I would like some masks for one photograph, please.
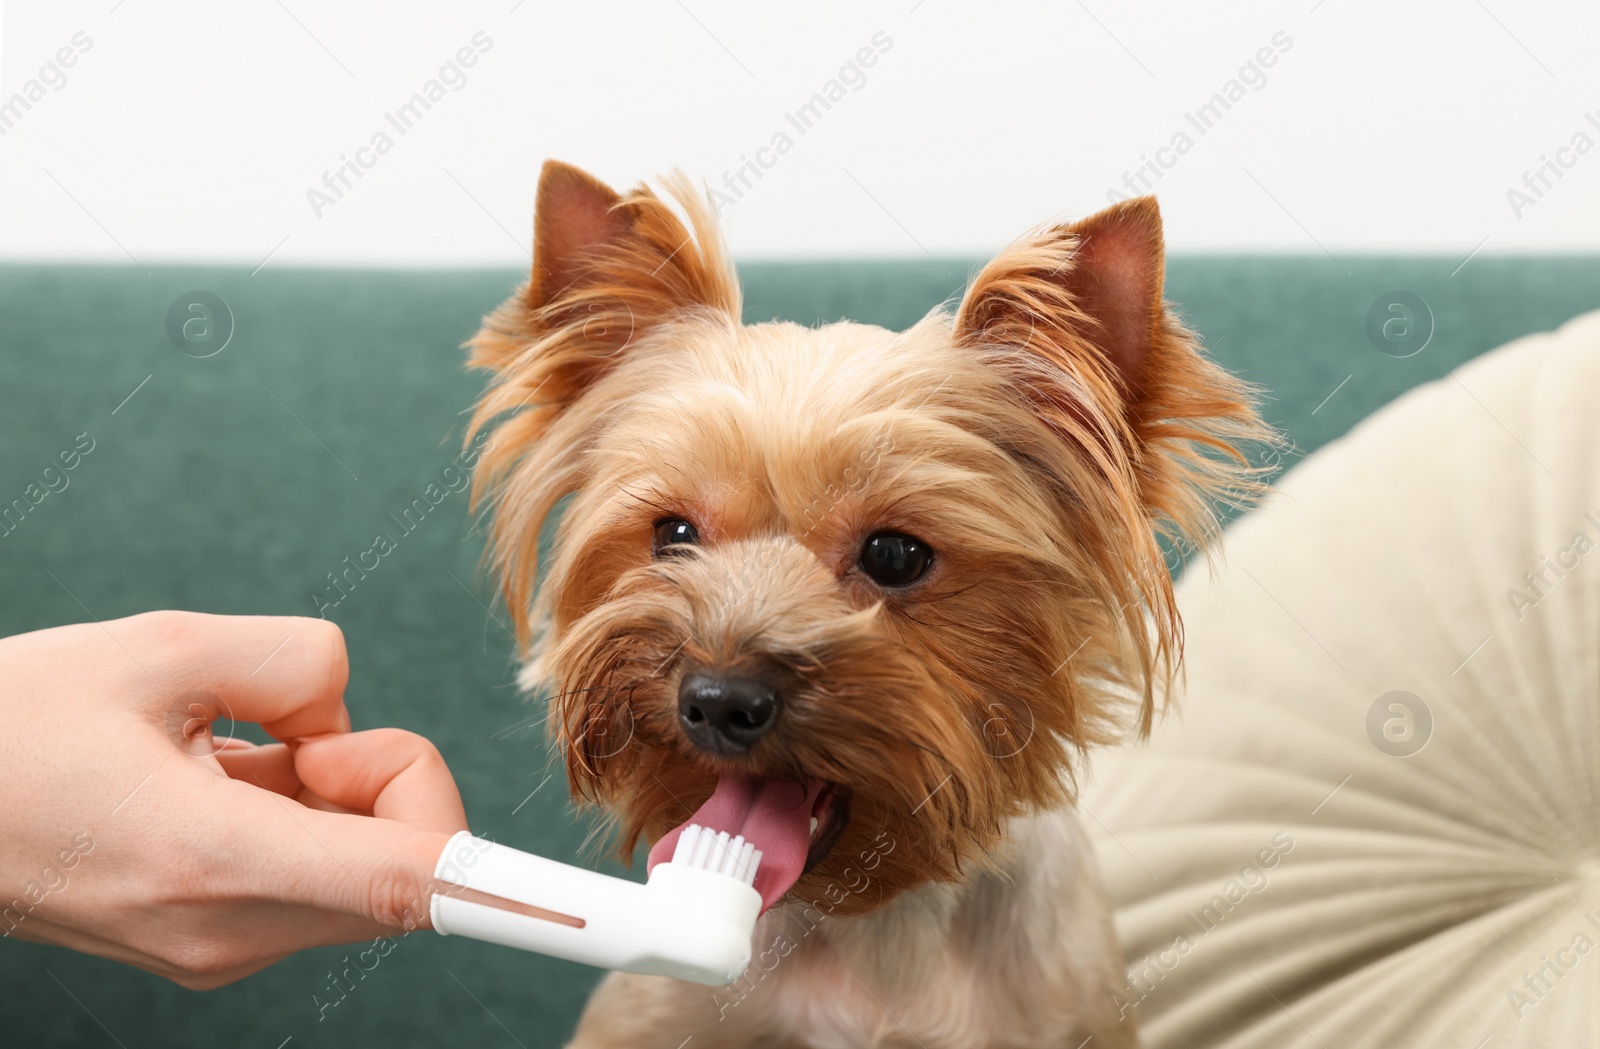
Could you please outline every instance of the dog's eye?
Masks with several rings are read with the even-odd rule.
[[[655,557],[672,556],[677,552],[673,547],[696,544],[698,540],[698,532],[691,523],[681,518],[667,518],[656,522],[654,527],[652,551]]]
[[[925,574],[932,561],[932,550],[926,543],[913,537],[897,533],[885,532],[871,535],[863,545],[860,561],[862,570],[876,582],[885,587],[904,587],[914,582]]]

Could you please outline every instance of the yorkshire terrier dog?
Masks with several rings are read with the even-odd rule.
[[[1040,227],[977,272],[957,309],[938,308],[903,333],[857,324],[742,323],[740,289],[708,204],[681,176],[665,180],[672,203],[643,186],[623,197],[578,169],[550,161],[538,186],[532,275],[471,340],[471,364],[493,372],[471,432],[499,423],[475,476],[474,497],[492,501],[491,555],[521,635],[527,688],[545,691],[573,793],[606,808],[626,859],[643,838],[659,862],[686,821],[741,833],[764,852],[755,884],[765,903],[749,970],[726,989],[612,973],[595,993],[573,1039],[580,1046],[805,1047],[1112,1047],[1137,1045],[1120,955],[1093,857],[1071,805],[1082,752],[1129,730],[1146,732],[1180,665],[1181,629],[1161,544],[1191,550],[1216,529],[1218,505],[1252,495],[1259,481],[1241,448],[1264,435],[1247,386],[1210,362],[1163,301],[1164,245],[1154,198],[1128,200],[1077,223]],[[544,525],[564,499],[547,564],[536,565]]]

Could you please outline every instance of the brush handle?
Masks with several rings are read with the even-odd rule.
[[[546,920],[446,893],[431,897],[432,924],[440,934],[464,936],[595,966],[651,975],[664,975],[717,987],[734,981],[750,962],[752,937],[762,898],[754,889],[729,876],[676,863],[658,863],[644,885],[562,863],[477,838],[464,831],[451,838],[436,865],[435,878],[445,883],[582,920],[582,928]]]

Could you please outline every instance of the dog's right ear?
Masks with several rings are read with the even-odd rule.
[[[604,397],[585,396],[630,354],[641,351],[655,329],[675,321],[738,325],[740,292],[707,199],[679,174],[662,180],[689,223],[646,186],[621,196],[582,170],[551,160],[543,167],[537,196],[533,264],[528,281],[488,317],[470,343],[470,364],[494,373],[465,434],[468,446],[497,418],[501,422],[482,449],[473,478],[472,505],[494,490],[498,509],[491,527],[491,546],[520,642],[528,644],[532,628],[527,611],[535,582],[541,526],[560,499],[584,484],[582,448],[608,416]]]
[[[529,307],[536,310],[548,304],[550,300],[582,278],[586,262],[608,245],[621,244],[630,236],[632,223],[617,209],[621,196],[585,171],[559,161],[549,159],[543,167],[536,197],[533,265],[530,279],[523,293]]]
[[[738,286],[708,204],[679,174],[662,180],[690,221],[687,227],[670,206],[644,185],[624,196],[576,167],[552,159],[544,164],[537,193],[533,262],[529,280],[491,316],[470,343],[470,365],[496,372],[494,385],[479,406],[474,428],[504,411],[535,404],[558,410],[579,398],[644,332],[689,310],[713,310],[736,321],[740,310]]]

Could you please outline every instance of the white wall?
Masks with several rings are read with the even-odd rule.
[[[623,185],[676,165],[716,185],[784,130],[794,143],[724,214],[735,253],[743,257],[986,253],[1040,219],[1095,210],[1146,157],[1171,164],[1155,178],[1175,250],[1492,253],[1600,250],[1600,4],[1515,0],[1368,0],[993,4],[945,0],[773,5],[727,0],[641,0],[623,5],[543,2],[318,3],[313,0],[102,0],[92,3],[6,2],[0,52],[0,102],[28,89],[59,48],[91,43],[16,120],[0,114],[0,256],[159,261],[198,259],[256,263],[525,264],[534,178],[544,157],[563,157]],[[785,121],[878,34],[890,43],[863,79],[803,135]],[[385,121],[476,36],[485,53],[403,136]],[[307,192],[381,130],[394,142],[336,202],[314,209]],[[1276,38],[1274,63],[1204,135],[1187,119]],[[1523,187],[1532,169],[1566,163],[1548,190]],[[1193,141],[1187,153],[1156,153],[1182,131]]]

